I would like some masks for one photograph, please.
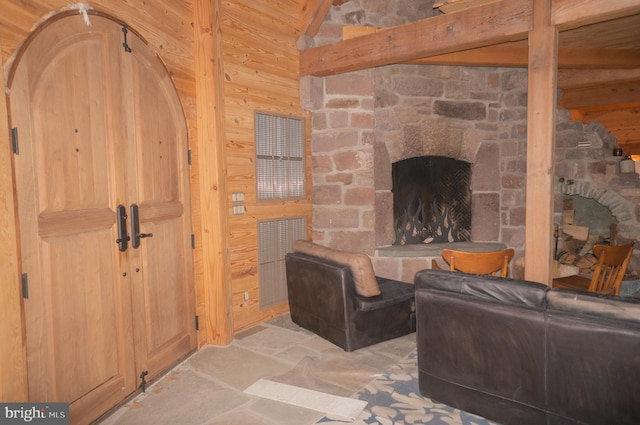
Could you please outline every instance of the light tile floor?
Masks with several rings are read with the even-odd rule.
[[[238,333],[229,346],[206,346],[187,359],[165,376],[147,388],[146,392],[137,396],[102,420],[99,425],[223,425],[301,425],[314,424],[324,413],[245,394],[243,390],[261,378],[346,397],[352,396],[375,378],[377,374],[389,370],[416,348],[415,333],[349,353],[293,323],[287,314]]]

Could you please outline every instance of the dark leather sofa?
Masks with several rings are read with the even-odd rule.
[[[423,270],[415,274],[419,381],[420,392],[431,399],[504,424],[526,425],[595,424],[611,425],[640,424],[640,299],[611,297],[560,289],[549,289],[544,285],[527,281],[453,273],[445,271]]]
[[[295,241],[293,245],[294,251],[285,255],[289,307],[292,321],[349,352],[358,349],[415,332],[414,285],[408,283],[375,276],[369,259],[366,255],[333,249],[304,241]]]

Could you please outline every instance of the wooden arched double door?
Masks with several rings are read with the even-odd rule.
[[[116,21],[98,14],[88,14],[89,26],[78,12],[53,18],[26,42],[10,74],[10,120],[16,142],[14,159],[19,218],[30,402],[71,402],[71,423],[88,423],[135,391],[145,378],[147,382],[196,348],[196,336],[189,194],[188,140],[185,119],[174,86],[161,61],[139,37]]]

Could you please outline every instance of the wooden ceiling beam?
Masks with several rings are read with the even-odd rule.
[[[469,66],[513,67],[527,67],[528,63],[528,47],[516,47],[496,45],[492,45],[473,49],[433,56],[410,61],[407,63],[418,64],[456,65]]]
[[[414,60],[406,63],[419,64],[505,67],[528,67],[528,47],[515,45],[521,43],[505,43],[428,57]],[[640,68],[640,50],[615,50],[593,49],[559,49],[558,56],[558,68],[574,68],[627,69]],[[343,41],[375,33],[385,29],[379,27],[345,26],[343,30]]]
[[[589,109],[607,105],[615,105],[622,104],[637,103],[640,98],[640,80],[634,81],[603,85],[565,89],[558,103],[558,107],[566,109]]]
[[[640,50],[616,49],[572,49],[565,48],[559,49],[558,60],[558,68],[576,68],[625,69],[629,69],[640,68]]]
[[[414,60],[408,63],[423,64],[457,65],[470,66],[517,67],[528,67],[528,48],[494,45],[468,50]],[[640,68],[640,51],[634,50],[572,49],[559,49],[558,56],[558,68],[567,69],[596,68],[607,69],[627,69]]]
[[[516,67],[526,67],[528,62],[528,48],[509,45],[494,45],[434,56],[418,59],[405,63],[418,64],[460,65],[471,66],[493,66]],[[345,26],[342,32],[343,36],[343,40],[346,40],[378,32],[385,28],[378,27]]]
[[[557,26],[560,31],[575,28],[586,25],[640,13],[640,2],[637,0],[622,0],[610,1],[603,3],[603,0],[552,0],[551,23]]]
[[[617,69],[613,70],[607,69],[563,69],[558,71],[558,86],[564,89],[589,86],[595,86],[604,84],[629,81],[640,80],[640,68],[628,70],[624,69]]]
[[[333,0],[301,0],[300,26],[299,24],[301,35],[306,35],[312,37],[316,35],[325,17],[330,9]]]
[[[433,7],[438,9],[444,13],[453,13],[467,10],[474,7],[492,2],[499,1],[497,0],[450,0],[446,1],[439,2],[433,5]]]
[[[422,63],[476,66],[526,66],[522,51],[513,50],[510,46],[495,46],[506,41],[525,40],[531,25],[532,0],[494,0],[457,13],[445,14],[390,28],[353,30],[352,36],[363,35],[356,38],[347,38],[341,42],[301,51],[301,75],[323,76],[359,70],[394,63]],[[551,23],[563,31],[585,25],[640,13],[640,2],[636,0],[620,0],[609,2],[604,9],[601,0],[552,0]],[[572,50],[560,49],[559,54],[559,68],[605,67],[610,68],[637,68],[640,57],[637,50],[626,50],[617,52],[592,50]]]
[[[323,76],[359,70],[389,64],[402,62],[479,47],[511,41],[526,39],[531,26],[532,4],[531,0],[501,0],[494,3],[476,7],[466,12],[449,15],[445,14],[381,30],[368,35],[301,51],[301,76],[309,75]]]

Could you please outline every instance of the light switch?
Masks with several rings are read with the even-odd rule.
[[[244,192],[232,192],[232,203],[233,201],[232,210],[232,214],[235,215],[243,215],[245,210],[244,203]]]

